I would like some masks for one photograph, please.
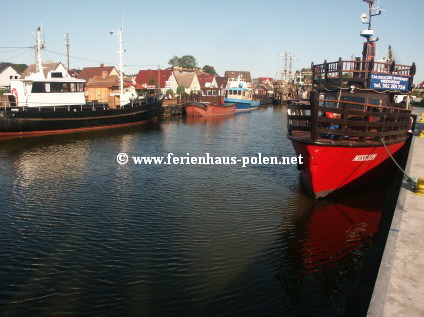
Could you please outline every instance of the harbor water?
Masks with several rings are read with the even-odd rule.
[[[118,164],[117,155],[122,152],[132,156],[166,156],[171,153],[176,156],[251,157],[262,155],[272,157],[295,156],[287,136],[285,107],[272,106],[227,117],[197,119],[180,117],[161,120],[155,124],[116,130],[0,141],[0,259],[0,316],[34,315],[139,316],[342,316],[349,297],[355,290],[366,254],[376,234],[386,193],[384,188],[333,199],[316,201],[308,196],[302,187],[296,165],[256,165],[132,164]]]

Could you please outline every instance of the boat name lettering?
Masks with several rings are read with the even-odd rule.
[[[356,155],[354,159],[352,160],[355,161],[361,161],[359,162],[366,161],[370,161],[375,159],[377,155],[378,154],[372,154],[368,155]]]

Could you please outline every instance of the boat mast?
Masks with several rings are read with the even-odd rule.
[[[67,51],[67,68],[69,74],[70,68],[70,40],[68,31],[66,31],[65,39],[65,43]]]
[[[44,77],[43,73],[43,70],[41,54],[41,50],[45,48],[44,43],[44,42],[41,38],[41,33],[42,29],[41,27],[37,27],[37,34],[36,36],[33,34],[36,40],[36,43],[34,47],[35,49],[35,61],[36,73],[38,74],[42,74]]]
[[[123,75],[124,68],[123,57],[123,53],[125,52],[123,48],[123,27],[119,27],[118,30],[111,30],[110,33],[112,35],[116,33],[119,37],[119,51],[118,49],[119,57],[119,65],[118,65],[120,73],[120,104],[121,106],[125,103],[123,99],[124,92],[123,83],[124,82]]]
[[[371,27],[371,21],[373,16],[381,15],[381,11],[379,8],[379,0],[377,4],[376,13],[373,13],[373,7],[375,0],[362,0],[367,3],[368,3],[369,7],[369,11],[368,16],[365,12],[361,17],[363,24],[368,24],[367,30],[362,30],[360,34],[361,36],[366,38],[366,42],[364,43],[363,54],[363,61],[370,61],[375,58],[376,44],[378,40],[378,36],[376,39],[373,38],[374,32]]]

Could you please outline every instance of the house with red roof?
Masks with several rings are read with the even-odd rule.
[[[218,75],[215,79],[217,83],[217,87],[223,89],[225,89],[227,87],[228,77],[218,77]]]
[[[210,88],[218,88],[218,85],[216,80],[216,76],[214,75],[209,74],[205,73],[201,72],[203,73],[197,73],[197,77],[200,84],[201,89]]]
[[[175,94],[178,86],[177,81],[173,73],[172,69],[168,68],[169,69],[164,69],[154,70],[150,69],[146,70],[140,70],[135,79],[136,85],[136,89],[141,90],[139,89],[160,88],[164,94],[168,89],[173,90]]]
[[[258,80],[260,85],[268,85],[273,86],[273,82],[274,82],[273,78],[259,77]]]
[[[80,79],[84,79],[87,82],[97,76],[99,76],[103,78],[106,78],[110,76],[118,76],[119,78],[119,73],[117,69],[113,66],[103,66],[105,65],[101,63],[99,67],[89,67],[83,68],[76,78]]]

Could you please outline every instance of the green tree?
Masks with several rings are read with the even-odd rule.
[[[178,95],[183,95],[181,94],[185,93],[185,87],[181,85],[179,85],[176,92],[177,92]]]
[[[197,61],[195,57],[191,55],[185,55],[180,58],[180,66],[187,68],[196,68],[197,66]]]
[[[149,85],[153,85],[157,87],[158,87],[157,83],[151,74],[147,84]]]
[[[203,72],[213,75],[217,75],[217,74],[213,66],[207,65],[206,65],[202,68]]]
[[[168,64],[175,67],[180,65],[180,58],[177,56],[175,56],[169,60]]]
[[[169,60],[168,64],[175,67],[176,66],[180,66],[184,68],[196,68],[197,66],[197,61],[195,57],[191,55],[185,55],[181,57],[175,56]]]
[[[166,95],[168,95],[172,97],[173,98],[174,97],[174,93],[172,89],[168,89],[166,92]]]

